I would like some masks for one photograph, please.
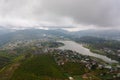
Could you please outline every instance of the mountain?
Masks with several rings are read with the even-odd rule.
[[[0,45],[5,44],[6,42],[18,40],[26,40],[33,39],[37,39],[45,37],[59,37],[57,38],[62,37],[73,39],[78,38],[85,36],[91,36],[100,38],[111,39],[116,40],[120,40],[120,31],[118,30],[87,30],[74,32],[70,32],[62,29],[51,29],[47,30],[39,29],[33,29],[17,30],[15,31],[7,29],[0,29]]]
[[[6,43],[10,41],[20,40],[24,40],[39,39],[45,37],[62,37],[60,36],[65,37],[69,37],[69,35],[65,33],[67,31],[61,30],[56,29],[58,30],[50,30],[36,29],[26,29],[24,30],[17,30],[13,32],[9,32],[5,34],[0,35],[0,43],[1,45]]]
[[[1,35],[11,32],[11,30],[9,29],[0,28],[0,35]]]
[[[73,32],[70,34],[78,37],[89,36],[90,36],[103,38],[107,39],[120,40],[120,31],[118,30],[84,30],[82,31]]]

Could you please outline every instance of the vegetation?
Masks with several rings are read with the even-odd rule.
[[[71,62],[69,62],[67,63],[62,66],[61,66],[65,73],[69,74],[70,75],[81,75],[85,73],[86,73],[86,69],[84,65],[82,64],[75,63]]]
[[[88,69],[86,66],[87,62],[86,64],[79,62],[74,62],[74,58],[73,61],[68,60],[68,62],[66,62],[62,65],[57,65],[59,64],[55,61],[54,54],[58,53],[57,52],[57,49],[54,53],[52,49],[51,48],[61,46],[64,44],[57,42],[43,42],[40,46],[40,48],[38,44],[37,46],[33,44],[33,45],[21,47],[13,48],[15,49],[4,50],[0,50],[0,80],[68,80],[69,77],[71,77],[75,79],[76,80],[91,80],[89,79],[96,80],[103,80],[112,79],[114,74],[110,73],[111,74],[107,73],[110,72],[109,70],[104,68],[105,69],[100,69],[94,68]],[[87,46],[89,47],[95,51],[97,52],[98,51],[99,53],[99,49],[96,47],[95,49],[94,47],[93,44],[97,45],[98,42],[90,44],[90,41],[89,44],[93,47]],[[103,42],[105,41],[103,40],[99,41],[99,40],[96,41]],[[68,54],[71,53],[68,49]],[[59,54],[58,56],[58,60],[60,58]],[[101,52],[102,55],[105,52]],[[65,58],[64,54],[63,57],[64,58]],[[75,59],[77,58],[76,56]],[[73,56],[72,54],[71,56]]]
[[[1,51],[0,52],[0,69],[1,69],[8,64],[12,62],[12,60],[18,55],[14,54],[11,54],[11,51],[3,50]]]
[[[41,43],[41,46],[46,46],[52,48],[62,46],[65,44],[58,42],[54,42],[50,41],[52,42],[45,42]]]
[[[55,62],[51,55],[47,54],[43,54],[41,55],[35,55],[31,58],[28,59],[21,64],[21,66],[19,66],[19,67],[14,73],[11,79],[12,80],[46,80],[50,79],[51,80],[55,79],[62,80],[66,79],[66,77],[63,73],[63,72],[60,71],[60,69]]]
[[[80,42],[90,44],[91,47],[98,49],[105,48],[106,47],[112,49],[120,49],[119,45],[120,47],[120,42],[118,41],[112,40],[108,40],[101,38],[94,37],[86,36],[87,37],[82,37],[78,39],[75,40],[78,42]],[[99,44],[99,45],[98,46],[98,44]]]
[[[78,38],[74,40],[80,43],[88,44],[84,46],[88,48],[93,52],[96,53],[103,55],[107,55],[106,56],[111,58],[112,59],[119,61],[120,61],[120,57],[119,59],[118,54],[120,54],[120,52],[117,51],[120,50],[120,41],[111,40],[107,40],[102,38],[93,37],[87,36],[86,37],[82,37],[78,39]]]

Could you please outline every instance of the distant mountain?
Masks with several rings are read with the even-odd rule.
[[[0,35],[1,35],[11,32],[11,30],[7,29],[0,28]]]
[[[18,30],[14,31],[9,29],[0,29],[0,45],[5,44],[7,42],[15,40],[22,40],[33,39],[37,39],[45,37],[43,36],[50,37],[64,37],[72,39],[79,38],[85,36],[91,36],[101,38],[109,39],[120,40],[120,31],[116,30],[102,30],[104,31],[98,30],[88,30],[73,32],[69,32],[65,30],[61,29],[51,29],[47,30],[39,29],[32,29]]]
[[[98,37],[107,39],[120,40],[120,31],[118,30],[83,30],[85,31],[72,32],[71,35],[79,37],[88,36]]]
[[[46,36],[47,37],[62,37],[60,36],[64,37],[68,37],[69,35],[64,32],[66,31],[62,30],[57,30],[59,29],[55,30],[50,30],[36,29],[26,29],[24,30],[17,30],[13,32],[9,32],[5,34],[1,35],[0,36],[0,43],[1,45],[6,43],[6,42],[18,40],[27,40],[34,39],[38,39],[42,38]]]

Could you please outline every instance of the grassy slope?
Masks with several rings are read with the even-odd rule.
[[[85,73],[86,73],[86,69],[84,65],[77,63],[69,62],[65,64],[62,66],[62,70],[63,69],[65,73],[67,73],[71,75],[81,75]]]
[[[9,52],[7,51],[0,51],[0,69],[1,69],[13,60],[16,56],[15,54],[9,54]]]
[[[45,54],[41,55],[35,55],[31,58],[23,62],[19,67],[14,73],[11,79],[12,80],[55,80],[53,79],[60,80],[64,80],[66,78],[64,74],[62,74],[64,73],[60,71],[60,69],[56,64],[53,59],[51,55]]]
[[[28,51],[24,53],[27,53],[22,55],[22,54],[17,57],[7,66],[0,70],[0,80],[62,80],[66,79],[67,80],[67,78],[71,76],[74,77],[75,80],[82,80],[82,76],[85,74],[87,74],[90,78],[92,75],[92,79],[99,80],[100,76],[99,76],[96,74],[100,72],[96,70],[97,71],[90,71],[86,68],[85,68],[84,64],[69,62],[66,63],[62,66],[58,66],[55,62],[53,57],[52,54],[35,54],[37,55],[30,54],[26,54],[30,52]],[[100,73],[103,73],[104,71],[105,70],[101,70]],[[7,57],[6,55],[2,55],[2,56],[6,56]],[[14,56],[10,57],[13,58],[13,57]]]
[[[67,63],[62,66],[58,66],[55,62],[54,59],[51,54],[43,54],[33,55],[32,53],[32,55],[28,57],[27,55],[27,58],[23,56],[22,55],[16,58],[14,62],[6,67],[5,68],[2,72],[1,74],[0,72],[0,80],[68,80],[67,78],[71,76],[76,80],[82,80],[82,76],[84,75],[88,75],[88,77],[90,77],[95,80],[100,80],[100,76],[97,75],[98,73],[103,73],[104,71],[107,72],[104,70],[100,70],[100,72],[98,70],[94,71],[95,70],[91,71],[90,71],[86,68],[85,67],[83,64],[70,62]],[[87,80],[89,80],[88,78]]]

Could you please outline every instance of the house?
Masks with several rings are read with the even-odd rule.
[[[74,80],[73,77],[69,77],[69,80]]]

